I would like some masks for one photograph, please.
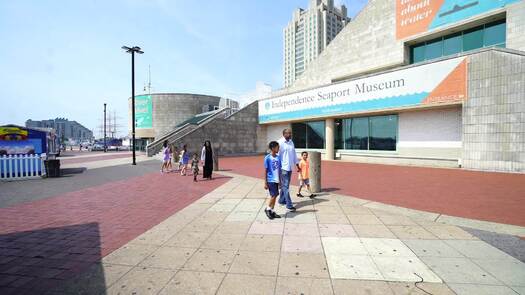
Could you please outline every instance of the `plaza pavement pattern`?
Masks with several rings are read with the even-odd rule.
[[[525,264],[517,259],[482,241],[458,227],[391,213],[362,206],[363,200],[341,195],[327,193],[314,198],[294,198],[298,209],[296,213],[285,213],[283,206],[276,209],[284,218],[269,221],[263,211],[267,194],[260,179],[230,174],[232,179],[102,259],[101,263],[55,290],[52,294],[80,294],[83,290],[100,294],[492,294],[525,294]]]

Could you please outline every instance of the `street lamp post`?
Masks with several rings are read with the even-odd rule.
[[[134,54],[136,53],[141,54],[145,53],[141,50],[141,48],[137,46],[132,47],[122,46],[122,47],[126,52],[131,54],[132,60],[131,65],[131,69],[132,91],[132,165],[136,165],[135,142],[135,124],[136,126],[135,117],[135,91],[134,68]]]
[[[104,103],[104,128],[103,126],[104,130],[104,152],[108,151],[107,150],[106,137],[106,103]]]

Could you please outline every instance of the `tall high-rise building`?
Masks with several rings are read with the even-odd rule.
[[[304,71],[308,66],[324,49],[344,27],[351,20],[347,16],[347,8],[343,5],[339,8],[335,8],[333,0],[310,0],[308,9],[306,10],[299,8],[293,13],[293,18],[283,30],[284,44],[284,87],[290,86]]]

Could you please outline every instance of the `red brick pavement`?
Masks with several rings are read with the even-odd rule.
[[[46,290],[55,284],[85,269],[94,263],[194,201],[227,181],[227,177],[218,177],[211,181],[203,181],[195,184],[191,178],[173,174],[150,173],[145,175],[63,194],[58,196],[0,209],[0,294],[6,294],[11,291],[16,294],[28,293],[35,294],[35,290]]]
[[[368,164],[334,161],[322,161],[322,187],[330,191],[366,199],[404,207],[473,219],[525,226],[525,174],[479,172],[465,170]],[[220,168],[241,174],[261,178],[263,163],[262,157],[221,158]],[[293,174],[293,183],[297,184],[296,174]]]

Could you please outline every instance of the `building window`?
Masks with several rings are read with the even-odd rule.
[[[387,115],[383,116],[360,117],[345,119],[335,120],[336,127],[335,144],[335,149],[360,150],[378,150],[389,151],[396,150],[398,123],[398,119],[397,115]]]
[[[493,46],[504,47],[506,46],[506,20],[501,20],[449,35],[448,35],[429,41],[423,42],[410,46],[410,51],[411,63],[415,63],[428,60],[476,49]]]
[[[296,148],[323,149],[324,149],[325,145],[325,121],[313,121],[315,122],[293,123],[291,124],[292,128],[293,138],[294,143]]]

